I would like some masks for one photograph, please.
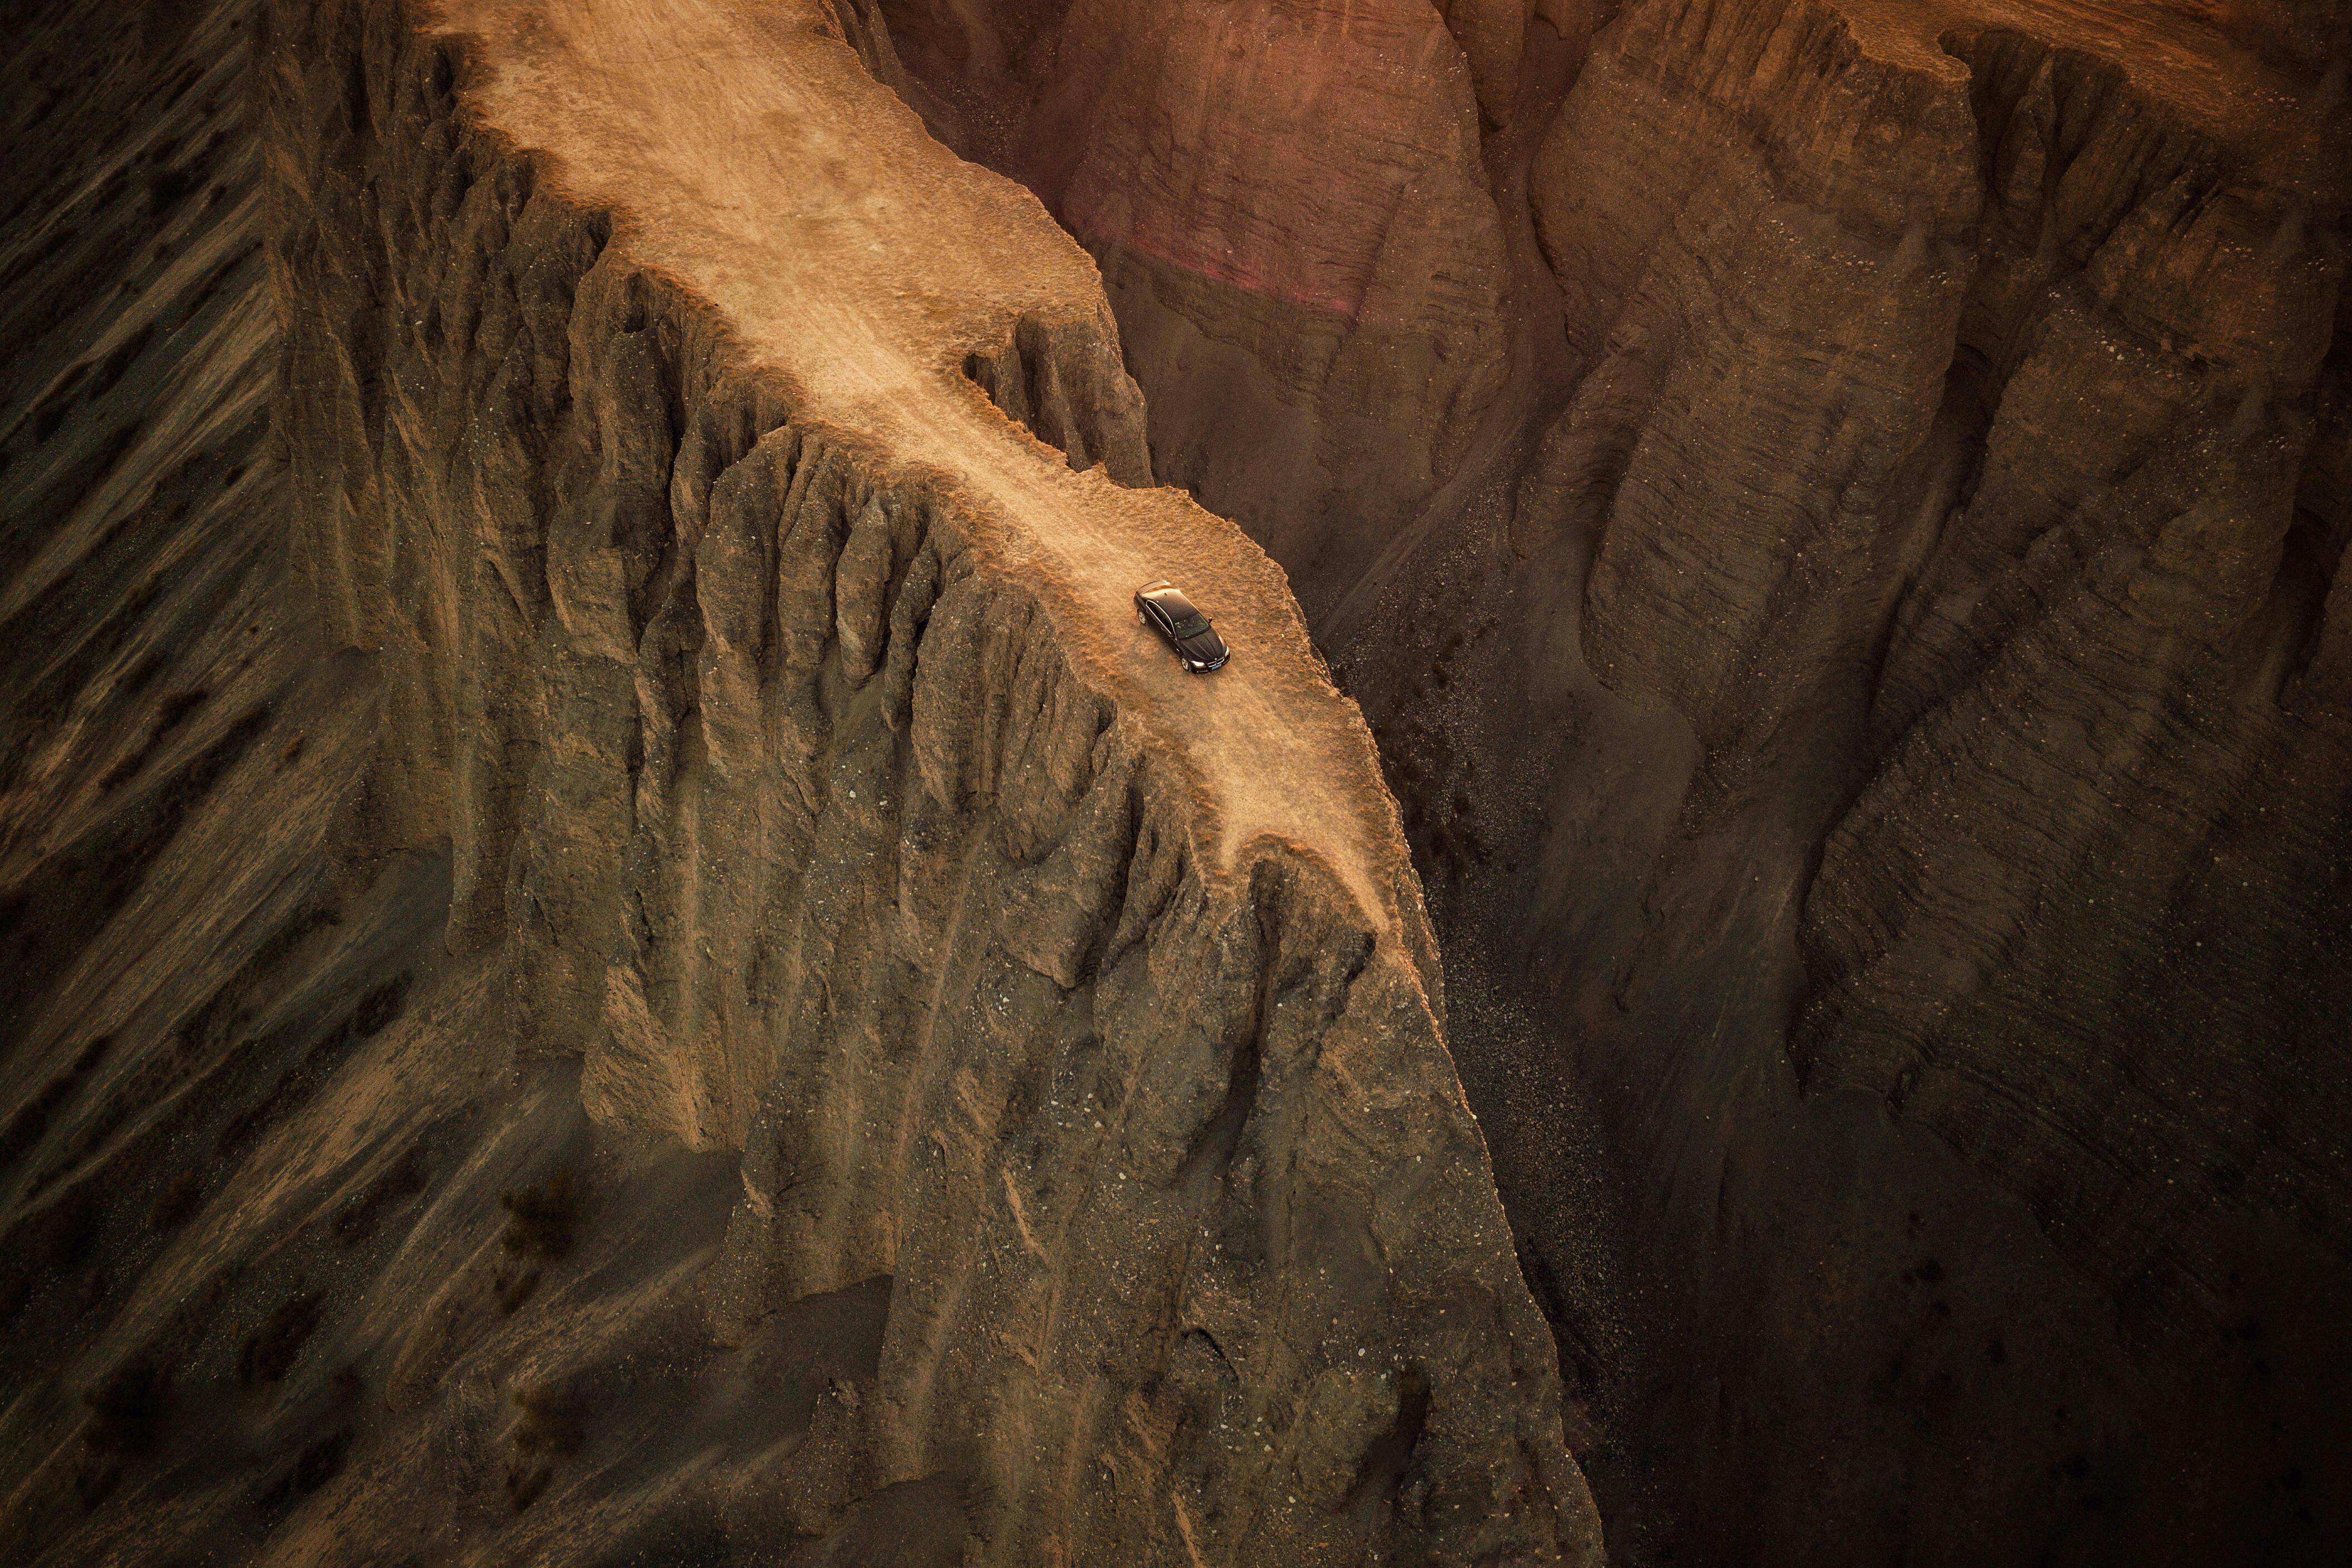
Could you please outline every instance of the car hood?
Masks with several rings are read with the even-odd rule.
[[[1213,664],[1223,660],[1227,655],[1227,648],[1222,638],[1212,629],[1190,637],[1176,639],[1176,647],[1184,657],[1197,662]]]

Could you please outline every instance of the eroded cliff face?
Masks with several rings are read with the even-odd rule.
[[[2262,142],[2226,102],[2199,118],[2159,99],[2169,65],[2158,55],[2139,73],[2001,27],[1952,26],[1929,43],[1805,7],[1703,30],[1695,13],[1657,5],[1631,12],[1579,88],[1538,167],[1540,218],[1593,363],[1521,507],[1537,554],[1557,539],[1595,539],[1581,632],[1587,660],[1615,691],[1665,701],[1692,722],[1710,774],[1685,811],[1719,809],[1795,731],[1819,746],[1824,709],[1859,791],[1831,827],[1800,926],[1809,992],[1792,1042],[1801,1074],[1868,1087],[2031,1195],[2067,1247],[2114,1251],[2090,1267],[2141,1290],[2209,1296],[2219,1280],[2204,1215],[2214,1195],[2241,1199],[2249,1164],[2286,1161],[2254,1188],[2326,1235],[2346,1173],[2331,1150],[2347,1110],[2312,1056],[2341,1039],[2345,730],[2322,646],[2345,521],[2318,481],[2341,437],[2330,352],[2344,270],[2339,149],[2291,120]],[[1590,163],[1595,123],[1622,123],[1643,99],[1684,109],[1649,121],[1761,129],[1754,163],[1726,153],[1648,234],[1610,194],[1645,186],[1637,138]],[[2208,1078],[2278,1109],[2253,1125],[2155,1088]],[[2174,1163],[2195,1174],[2153,1214],[2095,1226]],[[1823,149],[1889,149],[1866,162]]]
[[[1480,116],[1508,110],[1524,19],[1513,5],[1455,7],[1481,44],[1466,58],[1444,17],[1423,1],[1135,7],[1097,0],[1056,5],[975,7],[895,1],[875,7],[906,68],[908,95],[950,146],[1027,183],[1097,260],[1151,412],[1151,440],[1160,477],[1219,502],[1280,557],[1314,609],[1464,465],[1505,385],[1508,347],[1507,241],[1481,164]]]
[[[2342,5],[1860,0],[1108,6],[276,4],[266,74],[278,294],[265,294],[244,8],[34,11],[11,94],[3,620],[9,722],[0,742],[5,1535],[44,1560],[416,1558],[1125,1561],[1591,1560],[1600,1537],[1566,1443],[1591,1471],[1624,1561],[2335,1562],[2350,1532],[2344,1053],[2352,1034],[2352,520]],[[1119,618],[1133,584],[1172,570],[1207,595],[1243,657],[1215,683],[1180,680]],[[1447,987],[1366,735],[1323,680],[1279,570],[1152,477],[1240,518],[1296,576],[1319,641],[1368,712],[1449,950]],[[1031,184],[1108,280],[1016,195],[939,154],[879,80],[954,146]]]
[[[1264,521],[1210,477],[1201,488],[1303,575],[1316,635],[1371,718],[1445,938],[1466,1082],[1596,1446],[1590,1462],[1617,1548],[1639,1560],[2325,1560],[2352,1531],[2339,1402],[2352,1373],[2326,1327],[2352,1292],[2341,1087],[2352,1021],[2352,748],[2342,696],[2347,110],[2335,10],[2297,6],[1658,3],[1622,7],[1442,7],[1480,108],[1480,165],[1505,256],[1503,372],[1462,469],[1399,513]],[[1114,291],[1163,472],[1178,473],[1158,410],[1230,394],[1257,372],[1170,352],[1153,313]],[[1174,137],[1139,153],[1138,186],[1193,165]],[[1278,183],[1234,167],[1231,204],[1274,203]],[[1015,77],[1051,81],[1063,58],[1042,44]],[[1572,1173],[1592,1149],[1614,1176],[1596,1193]],[[1394,92],[1361,87],[1353,113],[1377,120]]]
[[[1971,406],[1990,411],[1975,476],[1896,611],[1870,715],[1870,752],[1886,760],[1831,835],[1801,931],[1814,989],[1799,1031],[1801,1067],[1875,1089],[2028,1195],[2095,1269],[2126,1282],[2126,1311],[2165,1318],[2211,1310],[2228,1297],[2220,1198],[2284,1216],[2340,1251],[2347,1238],[2340,1131],[2351,1111],[2333,1061],[2347,1017],[2347,763],[2343,672],[2320,656],[2348,520],[2305,479],[2343,439],[2336,385],[2320,383],[2344,277],[2344,245],[2292,174],[2266,184],[2197,135],[2160,128],[2116,70],[1994,32],[1948,41],[1965,57],[1994,179],[1976,289],[1959,336]],[[2217,1080],[2264,1112],[2206,1111],[2160,1086]],[[2032,1102],[2071,1130],[2063,1142],[2032,1137],[2017,1118],[2029,1075]],[[2053,1045],[2024,1064],[2004,1044],[2029,1033]],[[2132,1215],[2115,1227],[2079,1226],[2083,1211]],[[1938,1016],[1935,1039],[1885,1019]],[[2156,1203],[2142,1190],[2161,1171],[2176,1194]]]
[[[2288,111],[2263,68],[2152,18],[2129,49],[2014,12],[1895,27],[1864,9],[1632,7],[1579,82],[1538,166],[1538,213],[1587,371],[1518,498],[1514,545],[1583,585],[1576,652],[1612,699],[1673,712],[1690,728],[1660,751],[1682,782],[1654,791],[1659,860],[1618,872],[1643,901],[1611,969],[1563,964],[1539,984],[1593,995],[1597,1038],[1675,1037],[1746,1016],[1759,1045],[1782,1038],[1824,1152],[1856,1137],[1828,1107],[1859,1089],[1896,1147],[1923,1129],[2033,1221],[2064,1272],[2094,1284],[2080,1322],[2030,1330],[2043,1343],[2118,1347],[2113,1371],[2067,1373],[2045,1416],[2070,1446],[2050,1455],[2049,1535],[2076,1553],[2324,1553],[2344,1528],[2343,1499],[2278,1479],[2341,1471],[2341,1434],[2327,1407],[2347,1374],[2311,1306],[2344,1300],[2342,1052],[2352,993],[2343,964],[2351,744],[2324,658],[2347,521],[2326,474],[2341,459],[2342,109]],[[1931,1333],[1866,1297],[1853,1311],[1950,1447],[2010,1425],[1995,1407],[2037,1313],[2015,1285],[1928,1290]],[[1790,1234],[1853,1258],[1884,1247],[1886,1275],[2011,1274],[2018,1248],[1983,1235],[1937,1240],[1928,1197],[1888,1193],[1884,1219],[1796,1220]],[[1761,1006],[1696,1007],[1664,996],[1736,956],[1775,978]],[[1615,193],[1706,170],[1646,229]],[[1630,812],[1570,806],[1579,837],[1620,838]],[[2207,1475],[2208,1489],[2137,1501],[2179,1467]],[[1659,127],[1660,151],[1623,134],[1595,154],[1598,128]],[[2073,1472],[2095,1526],[2057,1517]],[[1560,700],[1606,728],[1608,706],[1587,689]],[[2043,1466],[2025,1461],[2007,1496],[2034,1500]],[[1912,1367],[1939,1342],[1952,1360],[1925,1382]],[[1723,151],[1685,163],[1691,127]],[[1819,1201],[1757,1196],[1759,1215]]]
[[[100,123],[139,124],[134,106],[187,64],[236,160],[184,247],[244,268],[154,304],[229,335],[163,338],[162,378],[84,404],[10,451],[16,690],[56,695],[10,760],[7,1533],[44,1562],[148,1557],[1005,1562],[1598,1562],[1600,1528],[1564,1441],[1554,1352],[1520,1273],[1444,1033],[1435,948],[1376,757],[1354,710],[1330,689],[1278,571],[1235,531],[1149,481],[1140,409],[1086,258],[1011,188],[955,163],[868,76],[888,56],[854,13],[482,5],[464,16],[391,1],[269,7],[249,68],[243,7],[208,11],[99,96]],[[1213,690],[1169,668],[1127,608],[1135,583],[1173,569],[1247,650]],[[142,396],[183,466],[85,437]],[[112,296],[52,356],[86,366],[137,323]],[[255,247],[261,160],[237,110],[263,104],[273,312]],[[701,62],[685,78],[612,72],[659,39]],[[107,484],[58,478],[77,451],[116,459]],[[275,369],[275,447],[251,456]],[[84,494],[61,521],[17,498]]]

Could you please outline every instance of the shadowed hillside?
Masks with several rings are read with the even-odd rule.
[[[953,161],[873,79],[828,12],[727,5],[472,9],[286,3],[45,14],[24,47],[14,169],[43,172],[10,245],[5,976],[4,1536],[33,1561],[721,1562],[1598,1561],[1599,1525],[1562,1438],[1557,1372],[1444,1042],[1438,960],[1370,738],[1312,653],[1279,571],[1233,527],[1148,482],[1141,411],[1093,269],[1013,186]],[[1214,689],[1187,683],[1129,618],[1136,582],[1180,571],[1248,653]],[[765,157],[732,160],[744,120],[776,129]],[[692,69],[615,72],[670,43]]]

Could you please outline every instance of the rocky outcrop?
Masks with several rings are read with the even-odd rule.
[[[1945,1483],[1896,1458],[1908,1447],[2033,1454],[2015,1369],[2064,1363],[2044,1416],[2070,1447],[2006,1471],[2000,1550],[2208,1559],[2259,1537],[2297,1553],[2342,1538],[2340,1505],[2277,1481],[2340,1468],[2328,1402],[2347,1373],[2307,1307],[2345,1298],[2339,1048],[2352,1001],[2342,963],[2351,750],[2323,663],[2345,534],[2335,488],[2346,197],[2341,102],[2175,17],[2134,17],[2128,37],[2019,6],[1949,7],[1906,21],[1864,5],[1643,5],[1603,32],[1535,164],[1538,228],[1560,285],[1574,385],[1518,488],[1507,574],[1583,584],[1572,611],[1486,563],[1460,594],[1523,627],[1487,658],[1433,647],[1451,690],[1516,685],[1562,725],[1548,768],[1514,767],[1471,721],[1446,727],[1424,798],[1462,790],[1467,755],[1549,795],[1540,870],[1474,920],[1580,1026],[1605,1140],[1644,1168],[1688,1173],[1696,1118],[1719,1118],[1688,1200],[1625,1222],[1640,1238],[1682,1234],[1710,1293],[1790,1304],[1782,1329],[1727,1349],[1717,1307],[1690,1297],[1700,1360],[1782,1425],[1746,1453],[1867,1429],[1856,1488],[1724,1480],[1769,1527],[1698,1537],[1734,1555],[1831,1550],[1780,1494],[1847,1519],[1847,1543],[1939,1536]],[[1415,699],[1391,675],[1376,697],[1345,632],[1331,637],[1377,719],[1412,741]],[[1846,1300],[1837,1350],[1808,1344],[1800,1301]],[[1748,1257],[1727,1215],[1792,1258],[1837,1258],[1832,1276]],[[2027,1277],[2087,1295],[2072,1323],[2041,1321]],[[2147,1479],[2186,1466],[2215,1479],[2194,1497],[2148,1501]],[[1515,882],[1455,856],[1461,910]],[[1473,807],[1452,844],[1511,844],[1517,831]],[[2071,1519],[2047,1502],[2042,1475],[2083,1481]],[[1791,1100],[1750,1077],[1785,1049]],[[1879,1425],[1879,1400],[1914,1412],[1918,1439]],[[1414,616],[1475,626],[1475,609],[1425,605]],[[1507,1173],[1535,1133],[1496,1133]],[[1855,1368],[1849,1389],[1805,1386],[1829,1366]],[[2032,1249],[1999,1213],[2031,1215]]]
[[[1505,240],[1480,162],[1479,113],[1503,114],[1516,95],[1523,5],[1459,6],[1446,18],[1418,0],[1364,5],[1171,5],[1145,13],[1104,0],[1054,6],[964,6],[895,0],[880,7],[930,122],[954,147],[1027,183],[1097,260],[1149,404],[1158,472],[1234,514],[1285,561],[1311,605],[1328,597],[1462,463],[1507,374]]]
[[[1969,121],[1949,60],[1939,70],[1874,58],[1834,9],[1636,5],[1612,28],[1547,137],[1533,176],[1538,228],[1566,300],[1565,333],[1582,367],[1573,401],[1548,434],[1518,508],[1515,540],[1530,561],[1573,569],[1561,556],[1591,548],[1583,629],[1587,658],[1611,686],[1659,693],[1718,748],[1770,728],[1871,653],[1890,591],[1918,553],[1922,451],[1937,418],[1979,203]]]
[[[2276,1043],[2326,1037],[2346,990],[2327,967],[2341,933],[2342,732],[2306,674],[2342,533],[2332,514],[2298,509],[2343,275],[2338,178],[2294,128],[2267,146],[2229,142],[2229,116],[2184,114],[2116,64],[1996,26],[1906,38],[1812,5],[1722,13],[1655,5],[1631,11],[1580,80],[1538,164],[1538,214],[1588,371],[1521,502],[1522,549],[1553,562],[1595,540],[1582,624],[1585,655],[1607,684],[1672,705],[1706,747],[1707,784],[1685,810],[1716,810],[1800,730],[1815,745],[1827,718],[1861,793],[1827,838],[1801,931],[1812,989],[1792,1047],[1808,1082],[1865,1084],[2025,1194],[2083,1262],[2164,1317],[2217,1310],[2207,1212],[2285,1142],[2306,1152],[2256,1188],[2324,1233],[2348,1176],[2326,1152],[2347,1108],[2287,1087],[2309,1068]],[[2263,1129],[2136,1087],[2218,1076],[2279,1107]],[[2198,1173],[2158,1214],[2111,1220],[2175,1163]],[[2280,823],[2232,826],[2250,797]]]
[[[2352,1037],[2352,617],[2341,5],[1765,0],[1223,5],[598,3],[276,1],[262,66],[277,206],[265,308],[237,4],[34,12],[12,97],[1,608],[9,722],[0,728],[2,1531],[38,1559],[420,1560],[1546,1561],[1599,1552],[1577,1457],[1625,1562],[2335,1562],[2351,1537],[2343,1041]],[[1181,679],[1123,619],[1136,581],[1193,585],[1242,652],[1213,683]],[[1279,568],[1153,473],[1235,512],[1294,575],[1381,753],[1327,683]],[[1101,268],[1014,190],[943,155],[878,81],[957,149],[1027,182]]]
[[[2163,1317],[2226,1311],[2214,1203],[2292,1214],[2315,1235],[2352,1237],[2336,1210],[2352,1178],[2335,1146],[2347,1113],[2307,1057],[2345,1016],[2343,847],[2352,810],[2342,786],[2352,740],[2311,665],[2346,526],[2335,509],[2297,510],[2322,413],[2318,383],[2343,283],[2342,247],[2300,191],[2251,181],[2224,150],[2163,124],[2118,72],[2007,34],[1964,39],[1994,182],[1979,276],[1959,350],[1974,405],[1990,410],[1977,473],[1898,610],[1872,712],[1872,751],[1889,759],[1830,838],[1805,927],[1817,987],[1799,1039],[1809,1067],[1870,1084],[2032,1196],[2054,1230]],[[2153,1088],[2221,1078],[2270,1110],[2252,1119],[2206,1112]],[[2160,1174],[2179,1196],[2123,1224],[2087,1226],[2083,1211],[2130,1213]],[[2066,1130],[2054,1140],[2003,1108],[2030,1104]],[[2026,1061],[2006,1044],[2023,1035],[2049,1042]]]
[[[1437,958],[1368,736],[1316,662],[1277,569],[1228,525],[1149,483],[1139,407],[1092,268],[1015,190],[954,162],[871,79],[887,47],[858,13],[735,5],[639,8],[281,3],[259,47],[275,322],[243,273],[244,371],[165,392],[173,425],[257,415],[274,336],[278,444],[247,510],[127,510],[102,498],[43,545],[14,601],[67,648],[31,681],[69,711],[138,713],[184,661],[244,661],[158,714],[129,762],[69,721],[14,773],[10,935],[56,977],[9,995],[10,1354],[8,1532],[56,1562],[168,1548],[238,1557],[619,1560],[633,1554],[926,1562],[1598,1561],[1599,1525],[1561,1437],[1558,1374],[1445,1046]],[[1187,680],[1129,620],[1127,594],[1160,571],[1184,577],[1243,651],[1216,684]],[[159,826],[133,860],[89,851],[125,788]],[[246,13],[223,5],[185,47],[234,81]],[[255,164],[247,162],[202,249],[251,245]],[[124,550],[187,563],[163,602],[121,585]],[[770,138],[761,157],[695,114],[717,94]],[[607,69],[659,44],[697,65],[677,77]]]
[[[2347,1300],[2339,1095],[2352,979],[2344,973],[2347,747],[2335,686],[2341,607],[2346,103],[2328,6],[1669,0],[1623,6],[1435,5],[1472,78],[1483,179],[1504,256],[1502,373],[1454,477],[1399,504],[1234,511],[1303,581],[1317,637],[1370,717],[1445,938],[1465,1079],[1565,1359],[1616,1547],[1636,1561],[2208,1560],[2340,1550],[2347,1502],[2307,1479],[2347,1469],[2333,1407],[2352,1373],[2320,1324]],[[1227,492],[1279,493],[1282,463],[1336,444],[1333,423],[1252,418],[1212,472],[1184,466],[1188,399],[1232,406],[1251,364],[1192,353],[1160,303],[1112,289],[1163,472]],[[909,57],[919,86],[1025,110],[1020,84],[1057,80],[1059,16],[982,7],[1026,42],[992,78],[950,50]],[[1240,58],[1205,68],[1202,95],[1264,120],[1297,100]],[[1136,186],[1196,167],[1190,140],[1148,142]],[[1591,1149],[1621,1178],[1598,1194],[1570,1173]],[[1232,163],[1214,194],[1252,200],[1257,171]],[[977,152],[1054,194],[1053,183],[989,142]]]

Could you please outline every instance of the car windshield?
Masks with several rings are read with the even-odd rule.
[[[1196,637],[1208,631],[1211,624],[1207,617],[1195,611],[1189,616],[1178,620],[1174,626],[1175,634],[1181,637]]]

